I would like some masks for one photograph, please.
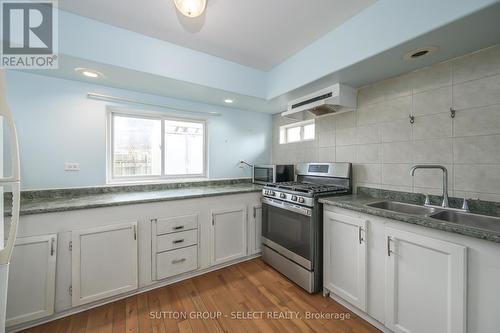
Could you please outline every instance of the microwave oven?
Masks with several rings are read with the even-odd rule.
[[[279,182],[294,181],[295,174],[294,173],[294,165],[253,165],[253,183],[259,184],[274,183]]]

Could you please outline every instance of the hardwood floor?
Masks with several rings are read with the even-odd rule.
[[[259,259],[255,259],[164,287],[147,292],[26,330],[23,332],[38,333],[95,332],[139,333],[154,332],[164,333],[175,332],[316,332],[334,333],[341,332],[364,333],[380,331],[339,304],[329,298],[324,298],[319,294],[311,295],[299,288]],[[305,318],[308,313],[318,315],[343,316],[343,318]],[[201,319],[196,316],[212,316],[212,319]]]

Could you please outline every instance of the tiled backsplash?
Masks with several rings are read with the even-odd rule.
[[[441,194],[442,172],[433,170],[417,170],[413,179],[408,171],[413,164],[441,164],[447,166],[449,173],[449,195],[495,201],[500,201],[500,45],[393,78],[361,88],[358,94],[358,109],[354,112],[328,116],[316,119],[316,141],[279,145],[279,125],[289,121],[278,114],[273,117],[273,163],[293,163],[307,161],[347,161],[353,163],[355,185],[395,190]],[[410,125],[409,114],[415,115],[415,123]],[[455,118],[451,118],[450,107],[456,110]]]

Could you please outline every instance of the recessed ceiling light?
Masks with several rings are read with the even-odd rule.
[[[98,78],[103,77],[103,74],[97,71],[91,69],[85,68],[76,68],[75,71],[89,78]]]
[[[230,99],[226,99],[223,101],[227,104],[231,104],[235,101],[231,99]]]
[[[431,46],[426,46],[428,47],[424,47],[413,50],[407,53],[403,56],[403,59],[408,61],[410,60],[414,60],[431,54],[437,51],[438,49],[437,47]]]

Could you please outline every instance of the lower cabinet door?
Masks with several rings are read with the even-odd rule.
[[[247,255],[247,228],[246,207],[238,207],[225,210],[216,210],[212,211],[212,264],[217,264],[232,260]]]
[[[39,236],[18,238],[15,244],[9,270],[9,274],[7,304],[6,325],[10,326],[52,315],[54,311],[56,266],[57,242],[57,234]]]
[[[72,231],[72,305],[76,306],[137,289],[138,285],[138,267],[137,226],[136,222],[122,224],[83,230]]]
[[[387,253],[386,262],[386,326],[397,333],[462,333],[466,331],[466,247],[452,243],[391,228],[386,228]]]
[[[366,234],[367,222],[364,220],[334,213],[329,211],[325,211],[324,216],[324,287],[362,310],[366,312],[367,284],[367,259]]]

